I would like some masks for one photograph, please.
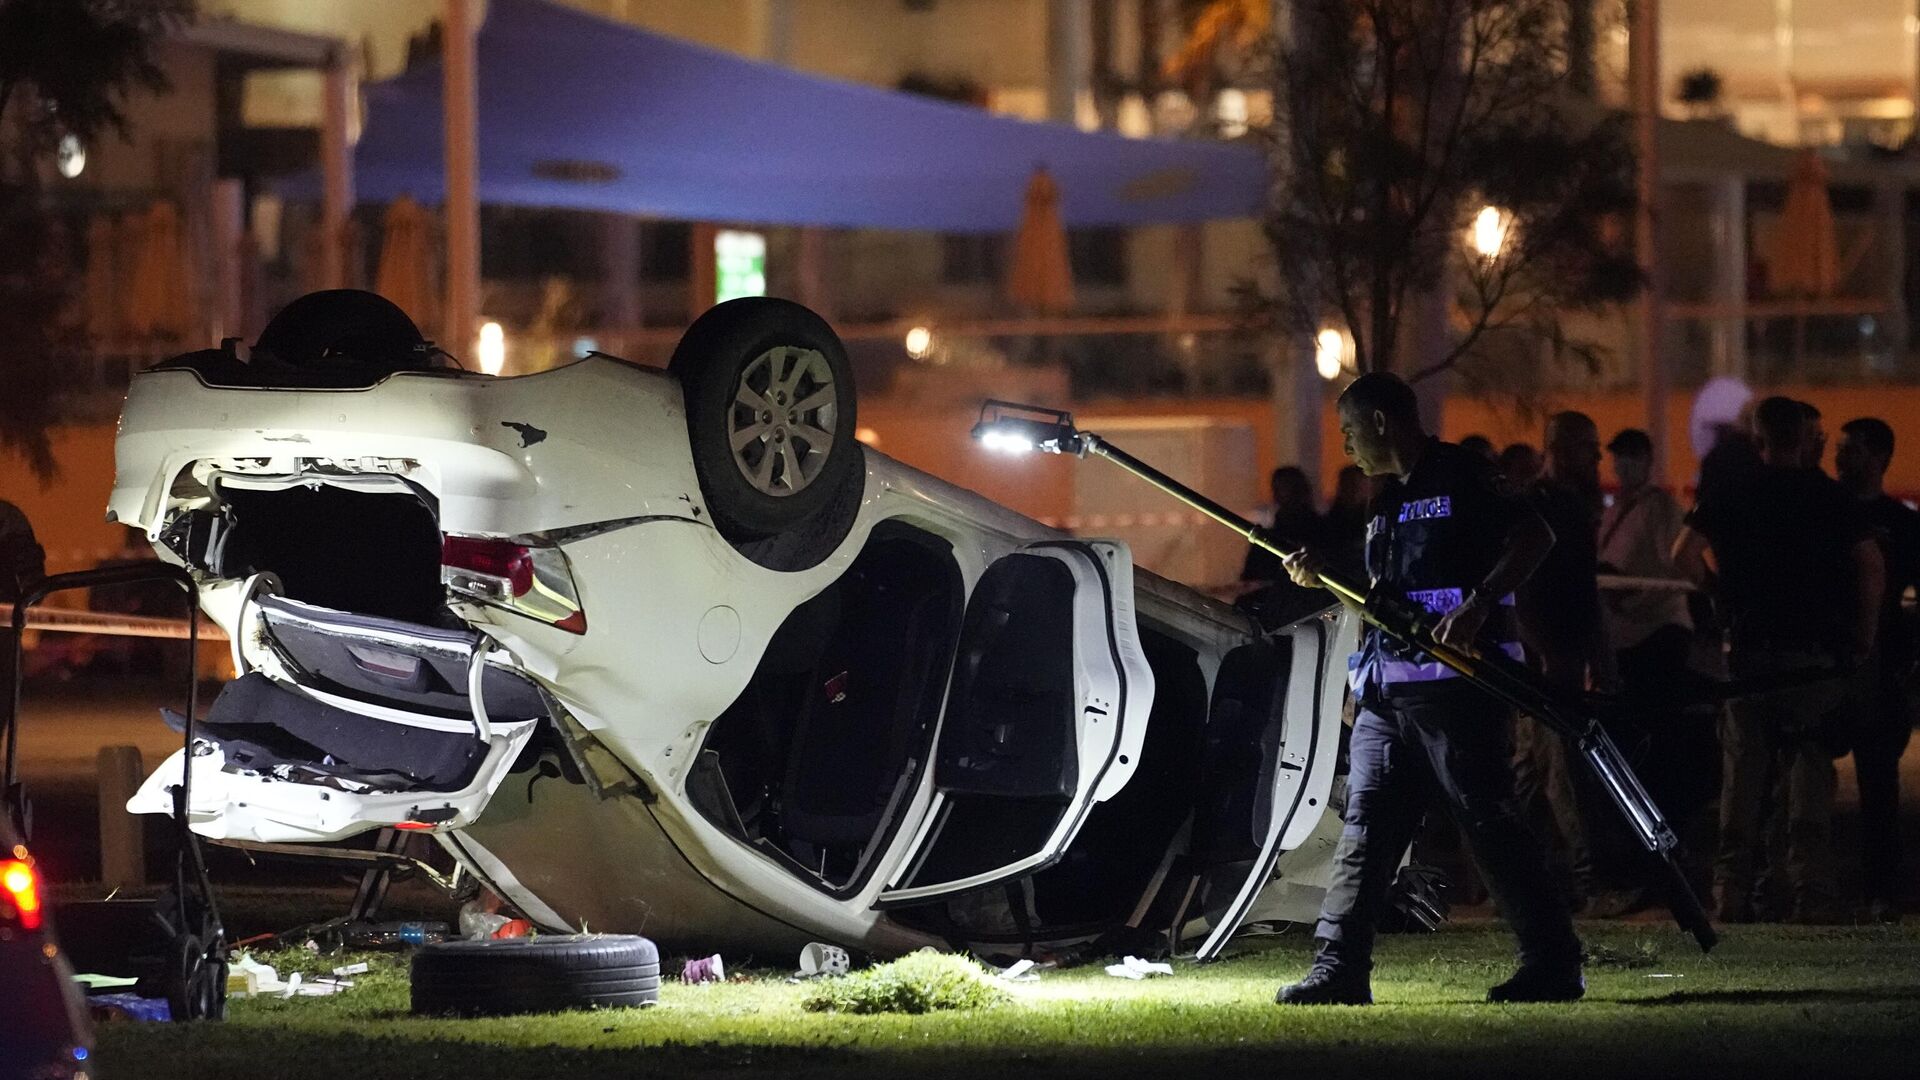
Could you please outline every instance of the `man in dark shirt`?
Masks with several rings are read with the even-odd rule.
[[[1604,638],[1597,582],[1599,521],[1602,510],[1599,470],[1601,454],[1597,425],[1586,414],[1569,411],[1552,415],[1545,430],[1545,474],[1531,487],[1534,504],[1555,535],[1555,545],[1517,594],[1517,612],[1526,649],[1550,681],[1574,692],[1612,683],[1613,663]],[[1591,902],[1611,907],[1617,900],[1602,895],[1628,888],[1620,850],[1626,839],[1614,825],[1607,794],[1584,773],[1577,773],[1562,739],[1535,719],[1523,716],[1516,719],[1516,794],[1538,821],[1543,803],[1564,842],[1576,888]]]
[[[1698,575],[1709,548],[1718,569],[1717,594],[1728,617],[1730,668],[1735,679],[1863,664],[1875,648],[1882,595],[1883,562],[1857,501],[1835,482],[1807,464],[1805,412],[1796,401],[1777,396],[1761,402],[1753,414],[1761,465],[1703,495],[1676,544],[1676,569]],[[1723,764],[1720,835],[1713,876],[1718,916],[1729,923],[1754,919],[1754,880],[1765,845],[1763,825],[1776,776],[1784,778],[1786,832],[1785,876],[1792,891],[1792,916],[1808,922],[1826,917],[1834,902],[1830,854],[1834,743],[1855,688],[1851,680],[1833,679],[1799,690],[1749,696],[1730,703],[1722,728]]]
[[[1372,939],[1397,868],[1432,794],[1440,794],[1463,832],[1519,942],[1520,968],[1511,979],[1488,992],[1492,1001],[1572,1001],[1582,996],[1581,951],[1565,903],[1550,880],[1540,846],[1525,824],[1512,794],[1507,708],[1418,649],[1369,628],[1354,661],[1352,677],[1358,710],[1351,737],[1345,826],[1334,860],[1334,875],[1315,931],[1320,946],[1311,972],[1276,995],[1281,1004],[1369,1004]],[[1387,373],[1367,373],[1350,385],[1339,400],[1339,416],[1348,454],[1371,476],[1389,478],[1372,500],[1365,557],[1372,591],[1426,607],[1438,617],[1434,633],[1451,647],[1518,650],[1510,597],[1554,544],[1551,531],[1484,458],[1425,435],[1410,387]],[[1327,560],[1310,550],[1286,559],[1287,570],[1303,585],[1316,585]]]
[[[1862,878],[1873,918],[1897,921],[1902,890],[1902,845],[1899,833],[1900,813],[1899,762],[1912,734],[1913,715],[1906,684],[1917,658],[1914,631],[1901,603],[1907,588],[1920,584],[1920,513],[1884,493],[1884,478],[1894,451],[1894,431],[1878,418],[1859,418],[1844,424],[1834,460],[1839,481],[1862,505],[1886,566],[1879,622],[1877,663],[1869,675],[1871,684],[1854,733],[1853,752],[1860,801]]]

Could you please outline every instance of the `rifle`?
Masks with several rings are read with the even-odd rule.
[[[1329,568],[1317,574],[1320,584],[1356,611],[1367,624],[1422,651],[1505,704],[1542,722],[1565,738],[1606,791],[1646,851],[1662,863],[1666,904],[1677,924],[1697,941],[1703,952],[1710,951],[1719,937],[1680,865],[1680,841],[1595,713],[1592,697],[1571,694],[1548,683],[1533,670],[1494,649],[1455,649],[1434,637],[1435,617],[1399,598],[1371,595],[1366,587]],[[991,400],[984,404],[972,435],[991,448],[1102,458],[1241,535],[1248,543],[1285,558],[1301,548],[1178,482],[1096,434],[1077,429],[1069,412]]]

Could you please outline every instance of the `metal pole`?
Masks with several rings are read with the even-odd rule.
[[[1635,308],[1644,396],[1645,426],[1654,446],[1653,476],[1657,484],[1667,482],[1669,375],[1661,346],[1664,317],[1664,283],[1659,264],[1657,230],[1660,176],[1657,144],[1661,102],[1658,41],[1659,25],[1659,0],[1634,0],[1631,6],[1630,63],[1637,162],[1637,203],[1635,219],[1635,247],[1645,281]]]
[[[350,50],[343,46],[336,48],[325,70],[322,108],[321,151],[322,188],[321,217],[322,234],[320,279],[325,288],[342,288],[348,283],[347,251],[348,223],[355,201],[352,147],[357,97],[357,77]],[[232,251],[221,251],[222,259],[230,263],[234,258]]]
[[[479,253],[479,212],[477,196],[477,125],[476,30],[472,0],[443,0],[443,99],[445,148],[446,290],[444,346],[455,355],[463,355],[472,348],[479,312],[481,273]]]

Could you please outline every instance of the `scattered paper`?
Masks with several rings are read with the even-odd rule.
[[[1039,982],[1039,975],[1034,970],[1036,963],[1031,959],[1021,959],[998,973],[1000,979],[1011,982]]]
[[[332,974],[336,976],[346,976],[368,973],[371,967],[366,961],[356,963],[332,969]]]
[[[1170,964],[1158,962],[1150,962],[1130,955],[1123,958],[1122,963],[1106,966],[1104,970],[1110,976],[1125,978],[1132,980],[1141,980],[1151,976],[1170,976],[1174,973]]]

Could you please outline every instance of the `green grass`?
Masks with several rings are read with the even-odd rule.
[[[819,980],[800,1003],[809,1012],[839,1012],[855,1014],[897,1013],[917,1015],[937,1011],[979,1009],[1007,1003],[1011,998],[1004,983],[992,979],[982,965],[967,957],[923,949],[894,961],[879,964],[843,977]]]
[[[1437,935],[1383,938],[1372,1009],[1282,1009],[1271,1004],[1274,987],[1301,973],[1309,950],[1304,937],[1274,939],[1205,969],[1177,962],[1175,976],[1135,983],[1105,976],[1096,965],[1010,986],[1011,1002],[989,1010],[870,1016],[807,1012],[801,1002],[814,989],[773,973],[725,984],[666,987],[660,1008],[485,1020],[416,1019],[408,1016],[404,960],[389,956],[345,994],[330,998],[237,1001],[224,1025],[119,1025],[101,1029],[97,1060],[105,1080],[192,1078],[369,1080],[758,1075],[814,1077],[1114,1077],[1142,1075],[1224,1077],[1500,1076],[1741,1077],[1783,1075],[1912,1076],[1920,1030],[1920,927],[1830,930],[1734,927],[1710,958],[1664,926],[1605,925],[1585,928],[1599,961],[1589,967],[1589,999],[1572,1006],[1488,1006],[1480,998],[1510,970],[1510,939],[1488,927],[1455,927]],[[327,956],[303,961],[308,973],[343,962]],[[272,956],[283,970],[302,970],[301,956]]]

